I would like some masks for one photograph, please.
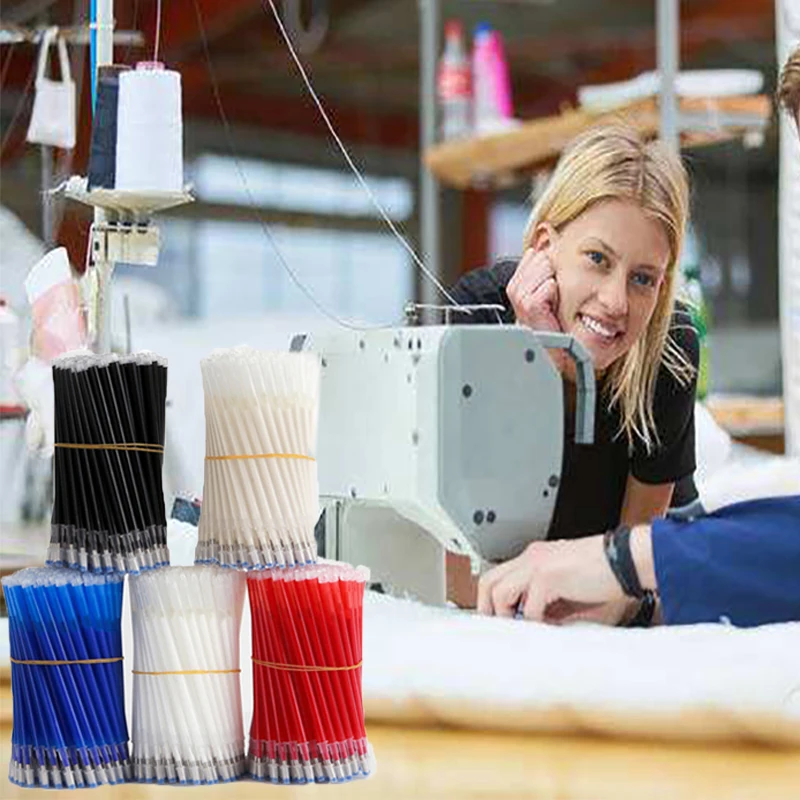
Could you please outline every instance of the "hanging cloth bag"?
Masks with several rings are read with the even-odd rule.
[[[27,137],[30,142],[67,149],[71,149],[75,146],[76,128],[75,85],[72,79],[65,40],[58,33],[58,29],[54,27],[48,29],[44,34],[39,53],[34,102]],[[61,81],[53,80],[45,76],[51,44],[56,41],[60,63]]]

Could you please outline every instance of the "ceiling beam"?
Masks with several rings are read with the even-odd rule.
[[[268,136],[271,129],[318,137],[322,140],[327,138],[327,132],[318,112],[309,99],[269,96],[227,88],[221,92],[225,114],[230,122],[262,127]],[[339,136],[346,142],[388,148],[416,150],[418,146],[417,114],[375,113],[362,108],[327,105],[326,110]],[[184,96],[184,112],[186,116],[219,120],[219,113],[212,91],[207,90]]]
[[[178,64],[202,49],[202,43],[194,0],[170,0],[162,4],[161,35],[160,53],[168,63]],[[207,38],[210,42],[235,31],[263,14],[259,0],[197,0]],[[155,2],[151,2],[144,13],[140,8],[140,27],[144,31],[148,46],[152,47],[155,37]]]
[[[712,44],[724,45],[728,39],[739,40],[762,36],[774,38],[774,0],[698,0],[682,4],[680,22],[681,45],[691,49]],[[655,47],[655,18],[623,34],[614,27],[586,27],[567,33],[538,35],[534,37],[510,38],[506,41],[506,49],[514,62],[531,65],[566,56],[602,56],[621,47],[654,51]]]
[[[222,103],[226,116],[231,123],[238,123],[317,137],[325,139],[328,135],[318,111],[310,97],[263,93],[240,88],[236,82],[222,84],[217,75]],[[416,109],[409,113],[376,111],[360,106],[324,102],[324,106],[339,135],[346,141],[361,144],[413,150],[418,148],[418,125]],[[184,116],[221,121],[205,60],[197,59],[181,68]]]

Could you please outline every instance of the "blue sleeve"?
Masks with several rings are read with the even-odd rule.
[[[735,504],[690,521],[656,520],[652,527],[654,561],[664,620],[668,624],[686,624],[727,620],[735,625],[744,627],[777,622],[800,620],[800,495],[788,497],[764,499]]]

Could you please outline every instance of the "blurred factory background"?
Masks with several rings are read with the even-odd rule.
[[[158,269],[117,269],[117,280],[128,296],[132,332],[158,318],[209,320],[280,313],[312,313],[313,307],[282,270],[249,205],[253,201],[291,264],[321,303],[340,315],[377,323],[400,319],[407,299],[422,297],[419,276],[408,256],[383,225],[330,140],[277,31],[267,5],[255,0],[170,0],[162,11],[160,58],[182,72],[187,176],[197,200],[162,216],[162,250]],[[778,295],[778,127],[771,123],[761,136],[729,140],[685,151],[693,179],[693,233],[685,256],[699,265],[710,316],[710,391],[780,396],[781,376]],[[330,116],[387,211],[419,251],[421,5],[410,0],[289,0],[279,5]],[[639,0],[446,0],[438,4],[441,20],[459,19],[469,37],[477,24],[487,21],[504,37],[512,81],[515,115],[524,120],[553,115],[575,104],[580,86],[628,79],[656,66],[656,3]],[[42,214],[41,190],[71,174],[85,174],[90,134],[89,47],[71,47],[72,70],[80,97],[77,148],[46,159],[25,138],[37,49],[21,41],[2,46],[2,205],[17,215],[38,238],[67,244],[74,266],[83,264],[90,211],[58,199]],[[507,180],[457,190],[442,183],[440,253],[444,283],[499,256],[518,254],[533,181],[524,171]],[[680,4],[680,69],[744,68],[762,72],[766,95],[775,87],[775,0],[694,0]],[[3,31],[49,23],[68,27],[87,18],[89,0],[6,0],[2,10]],[[114,49],[117,61],[148,59],[156,18],[156,0],[132,0],[116,7],[116,30],[142,33]],[[229,129],[221,123],[198,18],[199,8]],[[228,141],[240,156],[248,194]]]

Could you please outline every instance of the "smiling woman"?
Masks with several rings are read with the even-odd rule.
[[[578,138],[564,154],[546,190],[533,209],[523,239],[524,256],[518,261],[507,261],[466,274],[452,290],[457,302],[502,304],[507,310],[502,319],[536,329],[570,333],[586,347],[594,362],[599,387],[594,445],[573,444],[574,377],[567,361],[552,359],[564,377],[566,418],[562,479],[548,539],[578,538],[606,530],[622,523],[633,525],[663,515],[669,507],[688,505],[698,497],[694,484],[694,402],[698,344],[686,309],[675,300],[677,269],[687,218],[689,184],[679,158],[658,142],[644,143],[636,133],[621,126],[593,130]],[[497,321],[493,314],[473,314],[468,321],[486,323]]]
[[[591,207],[572,222],[558,229],[548,222],[539,223],[532,237],[532,250],[536,253],[544,251],[550,263],[560,263],[558,278],[553,277],[559,297],[557,320],[560,329],[570,332],[586,346],[592,356],[597,372],[602,373],[632,348],[645,331],[654,311],[670,258],[668,242],[660,223],[651,218],[634,202],[619,200],[604,200]]]

